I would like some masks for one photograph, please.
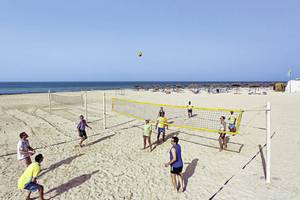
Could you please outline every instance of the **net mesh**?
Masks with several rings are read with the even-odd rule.
[[[83,106],[84,105],[83,96],[81,95],[76,95],[76,96],[74,95],[70,96],[64,95],[60,95],[52,93],[50,95],[51,102],[53,102],[61,104],[72,105],[76,104],[76,105],[78,104]]]
[[[166,104],[158,104],[146,102],[141,102],[130,100],[114,98],[112,100],[112,108],[114,112],[132,117],[141,120],[150,119],[153,123],[157,120],[159,108],[162,106],[165,112],[165,116],[168,120],[168,125],[180,128],[185,128],[209,132],[220,132],[220,117],[223,116],[225,117],[227,124],[227,128],[224,132],[231,134],[238,134],[240,122],[241,120],[243,111],[238,109],[211,108],[207,108],[193,107],[193,116],[190,118],[188,117],[187,106],[178,106]],[[232,110],[233,115],[236,119],[235,124],[236,128],[236,132],[229,132],[228,128],[229,118]]]

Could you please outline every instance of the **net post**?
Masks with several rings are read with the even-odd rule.
[[[104,96],[106,96],[104,91],[103,96],[103,128],[105,131],[106,127],[106,97]]]
[[[267,153],[266,154],[267,158],[266,169],[266,182],[267,184],[271,182],[270,179],[270,171],[271,165],[270,167],[271,155],[271,123],[271,106],[270,102],[267,102],[266,115],[266,123],[267,127],[266,134],[266,144],[267,150],[266,148]]]
[[[87,104],[87,91],[85,91],[85,117],[88,122],[88,117],[87,106],[88,102]]]
[[[52,91],[48,90],[48,94],[49,106],[49,113],[51,113],[51,92]]]

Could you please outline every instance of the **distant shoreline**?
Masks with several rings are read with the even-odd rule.
[[[30,94],[35,93],[47,93],[49,89],[53,92],[72,92],[98,90],[107,90],[130,89],[143,89],[147,90],[154,89],[188,89],[213,88],[211,89],[220,88],[261,88],[272,87],[275,83],[281,81],[249,81],[241,82],[237,81],[217,82],[191,82],[167,81],[163,82],[147,81],[141,81],[123,82],[118,82],[0,82],[0,95]]]

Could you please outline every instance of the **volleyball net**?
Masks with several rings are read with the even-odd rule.
[[[179,128],[183,128],[201,131],[210,132],[221,132],[231,134],[238,134],[239,132],[240,123],[242,118],[243,110],[239,109],[213,108],[192,107],[193,113],[191,119],[188,116],[187,106],[182,106],[166,104],[159,104],[148,102],[143,102],[125,99],[112,98],[112,111],[113,111],[119,114],[124,115],[135,118],[141,120],[149,119],[152,123],[157,121],[159,110],[162,106],[165,113],[165,117],[169,120],[168,121],[167,125]],[[229,121],[232,116],[235,118],[234,123],[236,128],[236,132],[230,132],[228,128]],[[223,116],[225,117],[226,127],[226,131],[220,131],[221,124],[219,119]]]
[[[77,105],[75,104],[83,106],[84,104],[83,96],[81,94],[79,95],[62,95],[54,93],[50,93],[49,96],[50,94],[50,99],[53,103],[69,105]]]

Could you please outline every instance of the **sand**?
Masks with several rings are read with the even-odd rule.
[[[260,111],[245,112],[242,121],[240,135],[231,136],[227,151],[219,152],[217,139],[219,134],[193,131],[184,129],[169,128],[168,135],[178,135],[182,149],[182,155],[184,162],[184,178],[187,186],[185,193],[178,193],[174,192],[171,185],[169,168],[164,168],[164,163],[168,161],[170,145],[170,140],[156,147],[152,153],[142,150],[142,126],[143,122],[111,112],[110,98],[116,95],[113,91],[107,91],[107,129],[103,131],[102,120],[102,91],[89,92],[89,120],[94,131],[88,130],[88,139],[84,148],[78,148],[78,138],[75,125],[78,121],[78,116],[85,111],[79,106],[67,106],[68,109],[56,110],[49,114],[48,109],[48,98],[47,94],[0,95],[0,133],[1,137],[0,156],[0,198],[7,200],[25,199],[26,193],[17,188],[17,180],[25,168],[16,158],[16,146],[19,139],[18,134],[23,131],[28,132],[31,145],[44,155],[43,170],[37,181],[45,186],[46,198],[62,200],[71,199],[147,199],[234,199],[300,199],[300,122],[299,118],[300,108],[300,94],[287,94],[271,92],[267,95],[229,94],[195,94],[186,90],[181,93],[166,94],[158,92],[126,90],[120,98],[180,105],[186,105],[190,99],[195,106],[208,107],[241,108],[247,110],[260,109],[270,100],[272,108],[271,119],[272,134],[271,183],[265,184],[263,161],[266,157],[265,148],[260,152],[259,145],[265,146],[265,113]],[[38,197],[36,192],[32,197]],[[155,140],[154,133],[151,141]]]

